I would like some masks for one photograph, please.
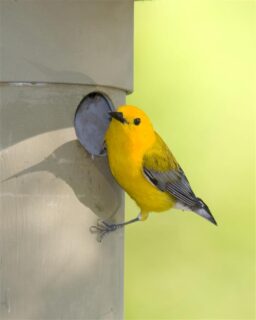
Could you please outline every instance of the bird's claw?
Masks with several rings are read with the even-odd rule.
[[[118,224],[110,224],[100,219],[97,221],[97,225],[94,225],[90,227],[90,232],[93,233],[97,234],[97,241],[100,242],[101,242],[104,236],[109,233],[114,231],[120,227]]]

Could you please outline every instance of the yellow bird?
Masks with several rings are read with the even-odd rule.
[[[133,222],[146,220],[150,212],[161,212],[173,208],[192,211],[207,219],[214,224],[217,225],[215,220],[206,204],[194,194],[186,177],[183,171],[168,147],[158,134],[155,132],[150,120],[146,114],[137,107],[125,105],[119,107],[117,111],[109,113],[111,121],[106,133],[105,139],[110,168],[113,175],[118,183],[130,196],[136,202],[140,209],[140,213],[136,218],[126,222],[117,224],[110,224],[104,221],[99,222],[97,226],[90,227],[92,232],[98,232],[101,240],[106,233],[110,232]]]

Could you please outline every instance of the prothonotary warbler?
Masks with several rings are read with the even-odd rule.
[[[146,220],[150,212],[161,212],[173,208],[192,211],[205,218],[217,226],[217,224],[215,220],[206,204],[199,198],[195,194],[192,190],[188,181],[182,169],[165,143],[154,129],[150,120],[144,112],[135,106],[124,105],[119,107],[116,112],[110,112],[110,123],[105,136],[105,140],[111,172],[118,183],[130,196],[136,202],[140,209],[140,213],[135,219],[122,223],[114,224],[110,224],[104,221],[98,222],[98,226],[93,226],[91,230],[100,234],[100,241],[106,233],[110,232],[133,222]]]

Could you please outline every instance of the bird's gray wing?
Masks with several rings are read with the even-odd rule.
[[[188,181],[182,169],[179,167],[176,169],[172,169],[168,171],[161,172],[150,168],[150,169],[143,165],[143,171],[145,175],[151,182],[153,184],[161,191],[169,193],[172,197],[176,199],[176,201],[192,209],[196,207],[200,204],[200,199],[197,198],[192,190]]]
[[[154,185],[161,191],[169,193],[171,197],[173,197],[180,206],[181,204],[181,209],[192,211],[196,213],[205,218],[214,224],[217,225],[216,221],[212,215],[208,207],[201,199],[197,197],[192,190],[186,177],[183,171],[180,167],[164,172],[159,172],[153,169],[149,169],[144,166],[143,171],[145,175],[151,182]]]
[[[186,177],[183,171],[167,146],[158,134],[156,133],[156,143],[144,154],[142,166],[145,177],[158,189],[169,194],[176,202],[176,207],[178,203],[182,209],[193,211],[213,223],[217,224],[208,207],[203,201],[194,194]]]

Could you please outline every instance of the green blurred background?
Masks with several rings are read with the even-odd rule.
[[[125,311],[126,319],[255,319],[254,301],[255,285],[254,205],[255,191],[254,127],[255,89],[255,1],[185,1],[179,0],[156,1],[135,2],[135,92],[127,98],[127,103],[139,106],[146,111],[152,120],[156,129],[168,144],[183,168],[194,190],[209,206],[220,226],[216,227],[193,213],[174,210],[160,214],[152,213],[147,221],[126,228],[125,273]],[[138,215],[138,207],[127,197],[126,205],[127,219]]]

